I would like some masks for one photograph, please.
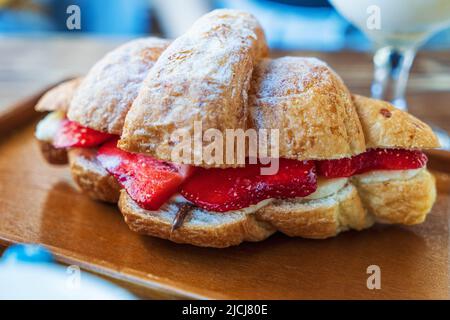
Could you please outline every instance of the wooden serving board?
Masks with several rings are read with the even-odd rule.
[[[307,299],[325,298],[338,299],[449,298],[449,203],[450,175],[444,171],[450,170],[448,154],[432,155],[430,164],[436,171],[439,195],[432,212],[424,224],[410,227],[380,225],[362,232],[349,231],[329,240],[308,240],[276,234],[265,241],[257,243],[247,243],[227,249],[210,249],[177,244],[164,240],[142,236],[131,232],[123,221],[120,212],[113,206],[92,201],[77,191],[67,167],[50,166],[42,159],[33,135],[35,119],[17,128],[17,116],[11,117],[11,112],[7,121],[0,119],[1,130],[16,128],[0,140],[0,244],[4,246],[19,242],[38,243],[47,246],[56,256],[58,261],[67,264],[77,264],[86,270],[103,275],[131,289],[142,297],[164,298]],[[378,265],[381,269],[381,290],[369,290],[366,285],[368,275],[366,271],[369,265]],[[21,110],[31,110],[37,97],[16,105]]]

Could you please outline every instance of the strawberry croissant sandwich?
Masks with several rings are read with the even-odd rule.
[[[314,58],[287,57],[272,60],[266,58],[268,51],[263,31],[253,16],[236,10],[216,10],[200,18],[188,32],[160,51],[139,79],[108,77],[108,67],[101,76],[95,75],[95,66],[80,83],[74,94],[67,90],[66,100],[71,100],[68,115],[53,130],[50,140],[37,135],[54,154],[68,149],[73,177],[91,198],[117,202],[126,222],[133,231],[182,243],[212,247],[228,247],[246,241],[261,241],[278,230],[290,236],[313,238],[327,238],[349,229],[361,230],[375,223],[417,224],[423,222],[435,199],[435,181],[426,168],[427,159],[420,149],[439,147],[437,140],[428,126],[417,119],[385,102],[351,95],[339,76],[324,63]],[[191,148],[191,154],[180,161],[172,155],[185,141],[172,138],[179,132],[191,137],[197,134],[200,123],[201,150],[206,150],[212,141],[204,137],[210,129],[224,137],[229,130],[277,131],[278,140],[267,139],[268,149],[277,151],[277,171],[263,175],[268,163],[246,157],[242,164],[226,143],[216,145],[215,161],[202,157],[197,148]],[[128,56],[115,62],[119,75],[135,60]],[[78,140],[77,144],[57,144],[61,140]],[[67,129],[64,122],[69,122],[77,130]],[[57,99],[47,102],[48,110]],[[38,126],[45,126],[46,118]]]

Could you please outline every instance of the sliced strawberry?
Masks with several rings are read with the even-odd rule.
[[[101,132],[82,126],[76,122],[65,119],[62,122],[58,130],[54,139],[53,145],[57,148],[78,147],[94,147],[99,145],[115,136],[111,134]]]
[[[208,169],[198,168],[195,174],[182,185],[181,194],[188,200],[192,202],[196,205],[207,210],[222,212],[241,209],[248,207],[266,199],[273,198],[284,198],[303,197],[312,193],[317,189],[317,182],[314,163],[313,161],[300,161],[280,159],[278,172],[274,175],[261,175],[260,170],[263,165],[257,164],[247,164],[245,168],[213,169]]]
[[[119,183],[123,186],[132,199],[136,201],[140,207],[149,210],[158,210],[172,195],[178,191],[181,184],[193,171],[193,167],[185,165],[177,165],[155,159],[149,156],[141,154],[129,153],[117,148],[117,139],[113,139],[100,147],[98,151],[97,158],[105,169],[117,179]]]
[[[346,177],[374,170],[403,170],[420,168],[426,165],[427,161],[426,155],[422,152],[417,150],[395,149],[372,149],[353,157],[334,160],[329,160],[317,161],[316,163],[318,175],[330,178],[342,177]]]
[[[361,173],[373,170],[400,170],[417,169],[426,165],[428,159],[424,153],[418,150],[394,149],[371,149],[364,153],[364,165],[361,166],[357,173]]]
[[[318,175],[327,177],[331,178],[338,177],[348,177],[353,175],[358,170],[354,165],[353,158],[341,158],[343,159],[330,160],[326,160],[316,161],[317,171]]]

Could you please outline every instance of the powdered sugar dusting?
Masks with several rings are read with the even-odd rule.
[[[93,66],[81,83],[71,103],[68,115],[69,119],[76,121],[87,127],[115,134],[120,134],[126,114],[137,95],[141,85],[154,63],[169,44],[167,40],[156,38],[142,38],[127,43],[110,52]]]
[[[327,64],[315,58],[295,57],[285,57],[277,59],[262,61],[255,69],[252,79],[249,102],[250,108],[250,121],[255,128],[280,129],[280,138],[279,149],[281,157],[300,159],[330,159],[338,157],[344,157],[359,153],[365,150],[364,139],[356,111],[352,103],[350,93],[341,79]]]
[[[255,68],[250,94],[255,99],[286,98],[291,98],[296,95],[307,94],[309,89],[319,87],[326,83],[331,84],[331,70],[326,63],[316,58],[300,57],[284,57],[276,59],[267,59],[263,61]]]
[[[203,120],[203,129],[214,128],[220,130],[224,128],[244,128],[247,111],[247,92],[254,63],[267,54],[267,47],[262,29],[256,19],[250,14],[235,10],[216,10],[199,19],[186,33],[174,41],[163,54],[149,73],[127,117],[122,140],[139,140],[139,146],[155,146],[168,143],[167,139],[175,128],[184,128],[190,130],[195,120]]]

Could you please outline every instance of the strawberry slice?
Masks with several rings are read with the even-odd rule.
[[[365,152],[363,164],[357,173],[361,173],[373,170],[398,170],[417,169],[425,166],[428,160],[426,155],[422,152],[418,150],[394,149],[372,149]]]
[[[403,170],[420,168],[426,165],[427,161],[426,155],[422,152],[417,150],[395,149],[371,149],[354,157],[334,160],[329,160],[317,161],[316,163],[318,175],[328,177],[326,178],[346,177],[374,170]]]
[[[349,177],[353,175],[357,171],[357,167],[355,165],[353,158],[341,158],[343,159],[328,160],[324,160],[316,161],[317,174],[328,178],[345,177]]]
[[[207,210],[219,212],[242,209],[258,203],[263,200],[271,198],[284,198],[303,197],[312,193],[317,189],[317,182],[314,163],[313,161],[299,161],[284,159],[280,159],[278,172],[274,175],[260,175],[261,164],[247,164],[245,168],[211,169],[198,168],[195,174],[182,185],[181,194],[188,200],[192,202],[199,207]]]
[[[62,121],[54,139],[53,144],[56,148],[79,147],[85,147],[85,148],[97,146],[116,136],[114,135],[97,131],[90,128],[84,127],[77,123],[66,119]]]
[[[142,154],[129,153],[117,148],[117,143],[118,139],[113,139],[100,147],[97,154],[97,157],[103,167],[118,180],[133,200],[137,202],[140,207],[149,210],[158,210],[172,195],[178,191],[181,184],[186,178],[192,174],[194,168],[186,165],[181,165],[164,162]]]

